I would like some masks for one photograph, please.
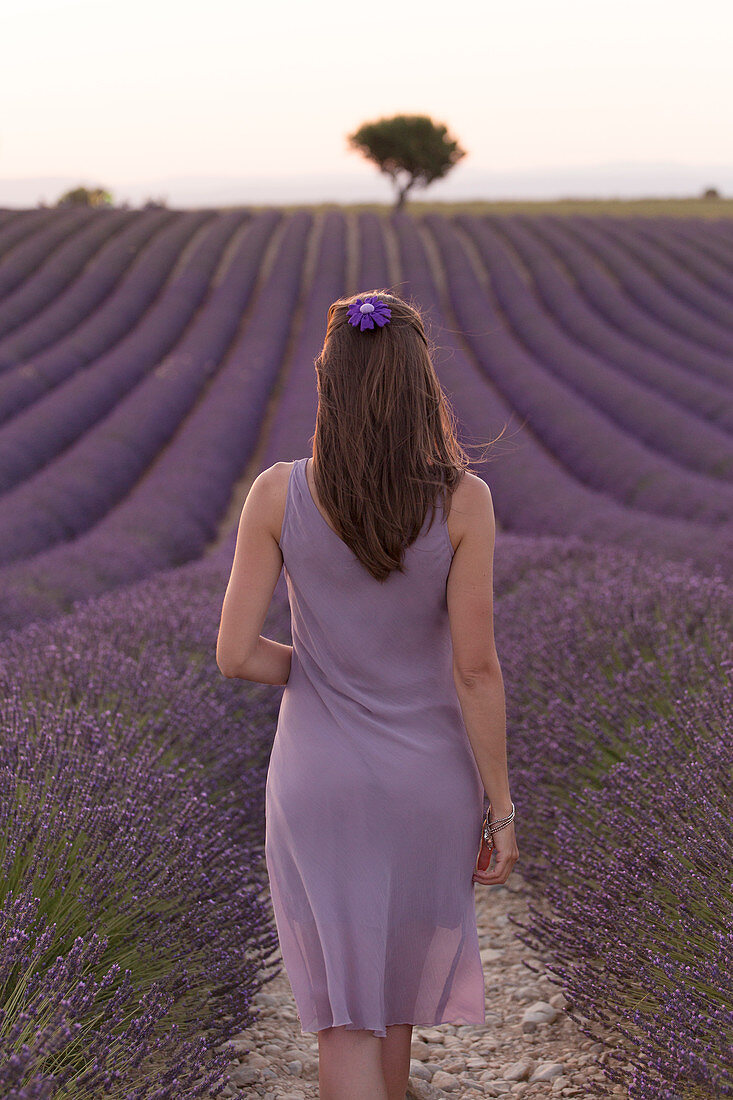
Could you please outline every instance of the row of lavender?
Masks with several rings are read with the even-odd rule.
[[[469,439],[483,439],[511,423],[516,399],[529,421],[517,442],[511,436],[509,453],[503,440],[481,472],[492,487],[499,521],[524,533],[575,534],[607,543],[646,548],[663,556],[692,560],[706,572],[720,565],[728,577],[733,563],[733,527],[729,519],[717,525],[701,522],[693,500],[686,515],[664,514],[659,497],[670,498],[670,485],[661,478],[662,461],[655,480],[647,469],[634,475],[623,459],[628,437],[591,405],[563,386],[526,351],[493,308],[489,290],[468,258],[464,242],[447,220],[426,216],[427,232],[406,217],[392,219],[402,258],[402,269],[412,293],[427,308],[441,345],[440,376],[461,418],[462,434]],[[440,273],[446,274],[446,295],[439,294]],[[598,449],[601,434],[606,451]]]
[[[482,284],[469,259],[466,248],[447,220],[431,214],[426,219],[437,240],[456,317],[478,359],[516,412],[525,417],[538,437],[581,481],[637,510],[714,524],[730,524],[733,519],[733,440],[725,432],[702,423],[679,404],[666,401],[571,341],[547,316],[510,261],[498,237],[477,223],[474,227],[473,241],[491,274],[491,289]],[[494,291],[513,327],[504,324],[490,289]],[[636,413],[621,412],[628,402],[636,405]],[[681,465],[692,459],[700,473]],[[686,434],[696,437],[694,445],[683,442]]]
[[[484,239],[478,243],[486,250],[492,275],[500,286],[510,280],[502,305],[506,302],[510,321],[516,314],[520,318],[534,307],[536,334],[531,327],[527,337],[534,336],[539,358],[546,351],[547,333],[555,343],[549,362],[581,385],[587,381],[586,375],[590,364],[590,388],[596,404],[607,414],[611,412],[630,419],[628,426],[633,434],[649,434],[656,447],[669,450],[672,457],[704,472],[724,476],[730,471],[730,442],[726,435],[703,423],[690,423],[689,414],[690,391],[677,395],[686,407],[684,411],[663,401],[645,400],[654,396],[638,387],[626,386],[614,371],[604,373],[602,362],[579,352],[562,332],[553,329],[528,293],[514,271],[512,283],[511,263],[501,253],[501,246],[491,242]],[[21,418],[0,439],[0,460],[4,449],[7,457],[5,470],[0,466],[0,481],[6,489],[28,475],[34,467],[49,461],[55,451],[68,442],[70,432],[83,430],[103,411],[93,405],[84,409],[84,418],[80,421],[78,410],[78,395],[65,392],[49,403],[45,403],[27,419]],[[721,408],[708,403],[705,413],[713,419],[719,416],[727,416],[730,411],[730,394],[720,391],[717,396],[724,402]],[[48,263],[36,278],[25,283],[18,293],[26,293],[34,288],[31,284],[44,281],[42,275],[56,263]],[[38,378],[45,375],[36,361],[31,372],[20,368],[23,379]],[[631,463],[639,457],[642,468],[646,457],[652,461],[652,478],[655,472],[653,456],[646,455],[643,448],[629,457]],[[22,440],[34,438],[44,441],[36,445],[31,455],[23,453]],[[699,489],[705,497],[712,489],[705,481],[693,482],[689,485],[692,493]],[[467,229],[480,236],[484,229],[476,219],[464,219]],[[575,299],[562,320],[570,324],[579,303]],[[77,297],[83,283],[88,287],[91,280],[86,277],[70,288]],[[727,515],[723,506],[710,506],[714,523],[716,516]],[[60,440],[55,438],[59,430],[53,422],[61,419],[66,432]],[[53,259],[64,259],[66,268],[74,270],[66,254],[68,247]],[[551,282],[562,284],[560,272],[555,268]],[[14,314],[19,311],[15,297],[5,305],[12,305]],[[601,373],[600,385],[593,389],[594,375]],[[110,390],[109,400],[114,400],[115,389],[107,384]],[[730,378],[730,361],[722,367]],[[726,282],[721,275],[719,280],[721,294]],[[149,341],[149,332],[142,332],[142,342]],[[695,443],[701,432],[703,436],[702,447]],[[124,345],[120,350],[129,357],[130,349]],[[705,261],[700,261],[701,272],[706,275]],[[511,219],[502,219],[497,224],[511,223]],[[111,254],[113,249],[108,247],[102,255]],[[57,366],[60,357],[58,351],[54,357]],[[632,437],[630,444],[633,452],[635,441]],[[139,222],[132,228],[139,233]],[[120,307],[116,300],[108,305]],[[95,268],[102,266],[100,256]],[[117,252],[123,241],[116,242]],[[141,270],[135,273],[139,282]],[[8,555],[16,552],[9,548]],[[705,515],[704,504],[700,510]],[[676,506],[672,497],[671,506]],[[655,382],[664,381],[658,377]]]
[[[534,285],[528,285],[522,277],[517,255],[497,231],[478,219],[458,220],[473,240],[491,277],[498,304],[516,337],[555,382],[560,394],[567,388],[598,409],[629,437],[627,466],[633,464],[642,470],[653,465],[658,451],[669,460],[659,472],[662,477],[674,466],[682,477],[689,476],[687,468],[707,476],[693,481],[694,487],[707,494],[707,508],[700,511],[714,522],[721,513],[710,504],[717,478],[733,481],[733,389],[710,383],[679,366],[677,377],[668,375],[669,359],[649,357],[655,369],[648,370],[649,359],[639,364],[635,355],[622,356],[621,362],[613,362],[603,348],[614,333],[612,326],[589,310],[569,280],[563,277],[551,254],[537,238],[519,254],[532,272],[532,259],[551,276],[545,280],[555,294],[548,308]],[[587,347],[581,320],[594,332],[595,347]],[[696,399],[701,391],[711,400],[696,409]],[[729,368],[733,384],[733,357]],[[727,492],[729,484],[716,486]]]
[[[4,222],[0,227],[0,261],[2,265],[0,272],[0,294],[4,296],[15,289],[28,277],[32,276],[58,245],[62,246],[71,235],[84,230],[87,225],[100,223],[99,211],[78,209],[58,211],[45,210],[12,212],[5,212]],[[111,228],[119,224],[119,213],[102,211],[103,224]]]
[[[0,1092],[10,1100],[94,1100],[101,1095],[142,1100],[203,1096],[220,1077],[227,1057],[219,1044],[257,1018],[252,996],[276,971],[269,960],[277,939],[263,895],[264,781],[281,689],[222,679],[214,663],[215,636],[229,561],[213,556],[97,599],[52,624],[32,624],[3,642],[0,652],[0,806],[6,839],[0,858],[4,934],[0,943]],[[496,631],[508,693],[509,758],[523,873],[538,889],[520,934],[546,957],[589,1036],[618,1032],[636,1067],[633,1081],[624,1081],[635,1100],[731,1095],[730,876],[733,841],[730,818],[733,699],[728,634],[731,587],[681,566],[576,539],[525,538],[499,533],[496,560]],[[270,636],[289,641],[287,604],[276,596],[263,630]]]
[[[709,350],[711,354],[728,361],[733,353],[733,310],[730,298],[730,255],[723,259],[724,251],[719,251],[716,260],[709,254],[698,257],[695,249],[689,247],[669,254],[652,222],[645,232],[639,234],[617,219],[606,225],[587,218],[572,218],[569,224],[575,233],[593,249],[631,297],[639,301],[650,315],[660,321],[675,333]],[[719,241],[730,249],[731,240],[724,228]]]
[[[729,432],[733,425],[730,390],[731,358],[718,356],[649,314],[637,304],[632,292],[625,293],[618,284],[618,275],[599,265],[595,251],[569,230],[571,226],[546,217],[535,222],[514,217],[483,222],[513,250],[516,264],[528,274],[537,300],[553,323],[580,347],[616,369],[617,387],[627,375],[638,384],[634,390],[627,388],[624,393],[645,401],[654,390],[660,399],[675,403],[705,422]],[[600,390],[606,410],[618,417],[632,417],[635,409],[614,398],[615,389]],[[653,439],[664,449],[654,423],[645,423],[638,436],[646,440],[646,433],[655,432]],[[668,247],[675,248],[675,231],[671,228],[667,236]],[[694,450],[685,461],[696,469]],[[679,256],[688,266],[692,262],[685,256]],[[630,420],[630,427],[635,430],[638,422]],[[680,233],[687,225],[683,222],[676,231]],[[704,258],[704,253],[695,250],[695,256]],[[728,260],[733,271],[733,257]]]
[[[469,241],[464,228],[442,219],[419,220],[397,214],[389,223],[366,213],[358,219],[358,239],[349,240],[343,214],[330,211],[315,228],[304,211],[279,221],[271,210],[244,224],[204,301],[202,269],[215,263],[228,236],[225,217],[205,219],[170,284],[129,337],[86,370],[76,372],[0,430],[0,470],[22,469],[41,461],[41,468],[0,499],[0,546],[5,560],[35,554],[32,560],[4,567],[0,615],[5,630],[68,608],[74,601],[198,556],[215,535],[234,484],[254,450],[266,401],[277,384],[283,409],[266,444],[270,461],[303,451],[316,409],[313,361],[321,339],[327,305],[346,285],[347,256],[354,289],[396,283],[408,289],[432,320],[440,346],[436,358],[441,378],[451,395],[467,439],[485,439],[498,432],[519,407],[530,420],[507,455],[504,443],[482,471],[494,488],[499,522],[517,532],[567,534],[638,546],[692,561],[709,573],[718,563],[729,576],[733,561],[728,484],[722,480],[728,445],[725,425],[682,410],[681,398],[645,389],[628,372],[570,344],[515,284],[508,255],[486,254],[497,296],[517,293],[516,317],[530,317],[521,339],[498,311],[469,254],[489,242],[496,253],[498,236],[476,226]],[[478,316],[496,323],[488,336],[473,324]],[[170,348],[160,363],[145,348]],[[620,415],[625,405],[643,405],[644,416],[629,412]],[[657,418],[664,429],[650,428],[641,442],[642,427]],[[534,324],[537,356],[525,345]],[[312,249],[308,279],[303,275],[307,245]],[[449,297],[437,290],[447,273]],[[313,281],[306,309],[297,306]],[[451,308],[468,335],[464,344]],[[675,435],[665,454],[655,447]],[[62,448],[56,460],[46,461],[55,445]]]
[[[0,335],[0,421],[3,422],[104,353],[136,325],[157,298],[191,239],[212,217],[201,211],[176,215],[155,211],[126,223],[92,256],[86,233],[76,235],[57,250],[53,249],[37,269],[26,273],[26,250],[35,258],[35,239],[8,250],[0,260],[0,285],[3,289]],[[85,262],[81,272],[76,273],[79,261]]]
[[[674,563],[655,565],[609,550],[581,569],[569,559],[534,574],[531,582],[498,603],[497,624],[508,681],[512,771],[527,824],[520,827],[522,874],[536,889],[526,919],[518,924],[518,937],[551,958],[550,968],[569,991],[574,1013],[620,1034],[622,1051],[631,1052],[635,1069],[631,1081],[611,1057],[606,1073],[636,1100],[696,1100],[733,1095],[733,1015],[731,901],[733,762],[733,662],[730,650],[732,588]]]
[[[542,232],[559,243],[559,249],[568,248],[568,238],[571,250],[597,255],[597,263],[622,290],[621,300],[627,307],[617,316],[621,329],[630,323],[642,342],[661,347],[672,362],[678,361],[711,380],[729,386],[731,380],[730,355],[716,350],[717,340],[711,346],[703,339],[697,339],[694,330],[695,313],[680,316],[681,299],[657,279],[650,278],[650,273],[625,250],[613,247],[605,235],[588,237],[588,228],[580,235],[575,221],[563,227],[558,225],[554,218],[542,223]],[[710,280],[713,262],[717,271],[729,272],[731,268],[730,254],[733,244],[725,223],[715,223],[716,238],[711,239],[709,226],[702,228],[692,242],[695,246],[677,257],[691,270],[695,270],[693,257],[707,259],[704,278]],[[694,227],[683,220],[669,232],[670,244],[677,238],[690,234]],[[639,229],[640,241],[644,232],[654,232],[654,223]],[[607,278],[595,288],[594,297],[601,285],[608,293]],[[569,235],[557,232],[562,228],[576,230]],[[693,331],[688,331],[687,322],[693,322]],[[629,310],[629,303],[637,306],[636,310]],[[615,296],[609,295],[612,309]]]
[[[39,503],[44,500],[51,519],[79,526],[77,537],[3,569],[2,621],[6,629],[67,609],[75,601],[200,556],[214,537],[233,489],[256,445],[262,419],[282,361],[290,330],[289,318],[297,303],[311,216],[301,211],[279,224],[266,275],[258,271],[255,262],[271,232],[273,215],[268,211],[252,225],[220,281],[186,333],[186,346],[178,358],[130,393],[100,425],[64,454],[62,473],[69,473],[65,500],[58,480],[45,497],[28,498],[26,533],[39,521]],[[14,521],[8,512],[8,529],[21,530],[23,512],[17,508]],[[150,439],[167,443],[155,456]],[[212,354],[214,341],[219,345],[220,358]],[[252,233],[260,245],[252,252]],[[43,471],[49,480],[54,466]]]
[[[221,569],[199,564],[105,597],[54,624],[30,625],[0,649],[0,798],[4,842],[0,850],[3,934],[0,938],[0,1094],[7,1100],[97,1100],[102,1096],[139,1100],[207,1096],[229,1060],[220,1043],[255,1019],[252,997],[270,971],[277,938],[263,895],[262,826],[267,747],[274,727],[276,703],[272,690],[242,692],[220,675],[214,661],[216,617],[224,580]],[[287,635],[283,608],[267,625],[272,634]]]
[[[84,472],[96,471],[88,491],[100,499],[97,508],[108,509],[156,455],[195,400],[232,337],[255,280],[275,213],[249,229],[223,282],[210,291],[211,278],[243,215],[208,224],[203,238],[155,304],[146,310],[144,319],[106,355],[96,358],[93,370],[79,370],[0,429],[0,484],[5,492],[0,501],[0,527],[3,562],[34,553],[91,526],[97,516],[94,503],[87,506],[80,488]],[[45,362],[68,362],[69,348],[56,343]],[[105,468],[105,456],[112,448],[117,483],[108,483],[113,471]],[[89,328],[105,323],[102,309],[90,317]],[[70,338],[75,353],[80,335]],[[38,524],[39,512],[47,522]]]

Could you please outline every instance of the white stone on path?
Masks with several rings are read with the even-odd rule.
[[[562,1063],[550,1062],[543,1062],[538,1065],[530,1078],[530,1082],[539,1081],[545,1081],[550,1080],[564,1073],[565,1067]]]
[[[409,1100],[442,1100],[446,1095],[446,1093],[434,1086],[429,1082],[418,1079],[410,1079],[408,1090],[406,1095]]]
[[[419,1062],[424,1062],[428,1060],[430,1056],[430,1048],[428,1043],[418,1040],[411,1043],[411,1060]]]
[[[434,1070],[424,1064],[424,1062],[418,1060],[412,1059],[410,1063],[410,1076],[416,1078],[429,1081],[433,1074]]]
[[[431,1080],[431,1084],[435,1087],[445,1092],[451,1092],[461,1087],[460,1082],[458,1077],[452,1073],[448,1073],[441,1069],[435,1071]]]
[[[532,1071],[532,1062],[528,1059],[523,1059],[517,1062],[512,1063],[503,1067],[500,1073],[501,1079],[509,1081],[517,1081],[526,1080]]]
[[[524,1031],[527,1032],[533,1031],[540,1024],[554,1022],[560,1014],[560,1010],[551,1005],[549,1002],[539,1000],[531,1004],[523,1013],[521,1022]]]

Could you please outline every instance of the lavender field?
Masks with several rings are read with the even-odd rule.
[[[252,1023],[277,937],[263,894],[264,779],[282,690],[222,678],[213,654],[240,506],[258,470],[309,453],[317,400],[314,368],[331,300],[345,293],[389,287],[421,307],[437,346],[436,366],[467,446],[505,435],[475,469],[491,486],[498,527],[495,561],[496,636],[507,692],[508,746],[522,875],[537,889],[531,920],[516,933],[545,954],[590,1035],[614,1026],[637,1069],[629,1081],[607,1060],[608,1091],[618,1083],[643,1100],[695,1100],[733,1095],[732,868],[733,720],[733,222],[667,218],[410,213],[270,208],[226,210],[5,210],[0,213],[0,760],[2,939],[0,943],[0,1095],[11,1100],[206,1097],[228,1061],[219,1044]],[[264,633],[289,642],[287,596],[281,576]]]

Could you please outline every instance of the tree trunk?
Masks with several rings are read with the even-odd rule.
[[[406,198],[408,192],[414,184],[414,179],[412,179],[402,188],[398,188],[398,194],[397,201],[394,210],[401,210],[404,206]]]

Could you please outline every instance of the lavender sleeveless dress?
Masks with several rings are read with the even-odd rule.
[[[483,787],[466,732],[452,676],[452,648],[445,589],[453,552],[440,499],[430,531],[431,508],[419,537],[405,552],[405,575],[394,571],[383,585],[376,581],[318,511],[306,478],[306,457],[293,462],[280,542],[291,609],[293,652],[290,676],[283,693],[266,781],[266,858],[273,909],[285,969],[292,988],[303,1033],[340,1025],[370,1030],[383,1038],[390,1024],[485,1024],[485,991],[476,924],[472,875],[478,848],[483,807]]]

